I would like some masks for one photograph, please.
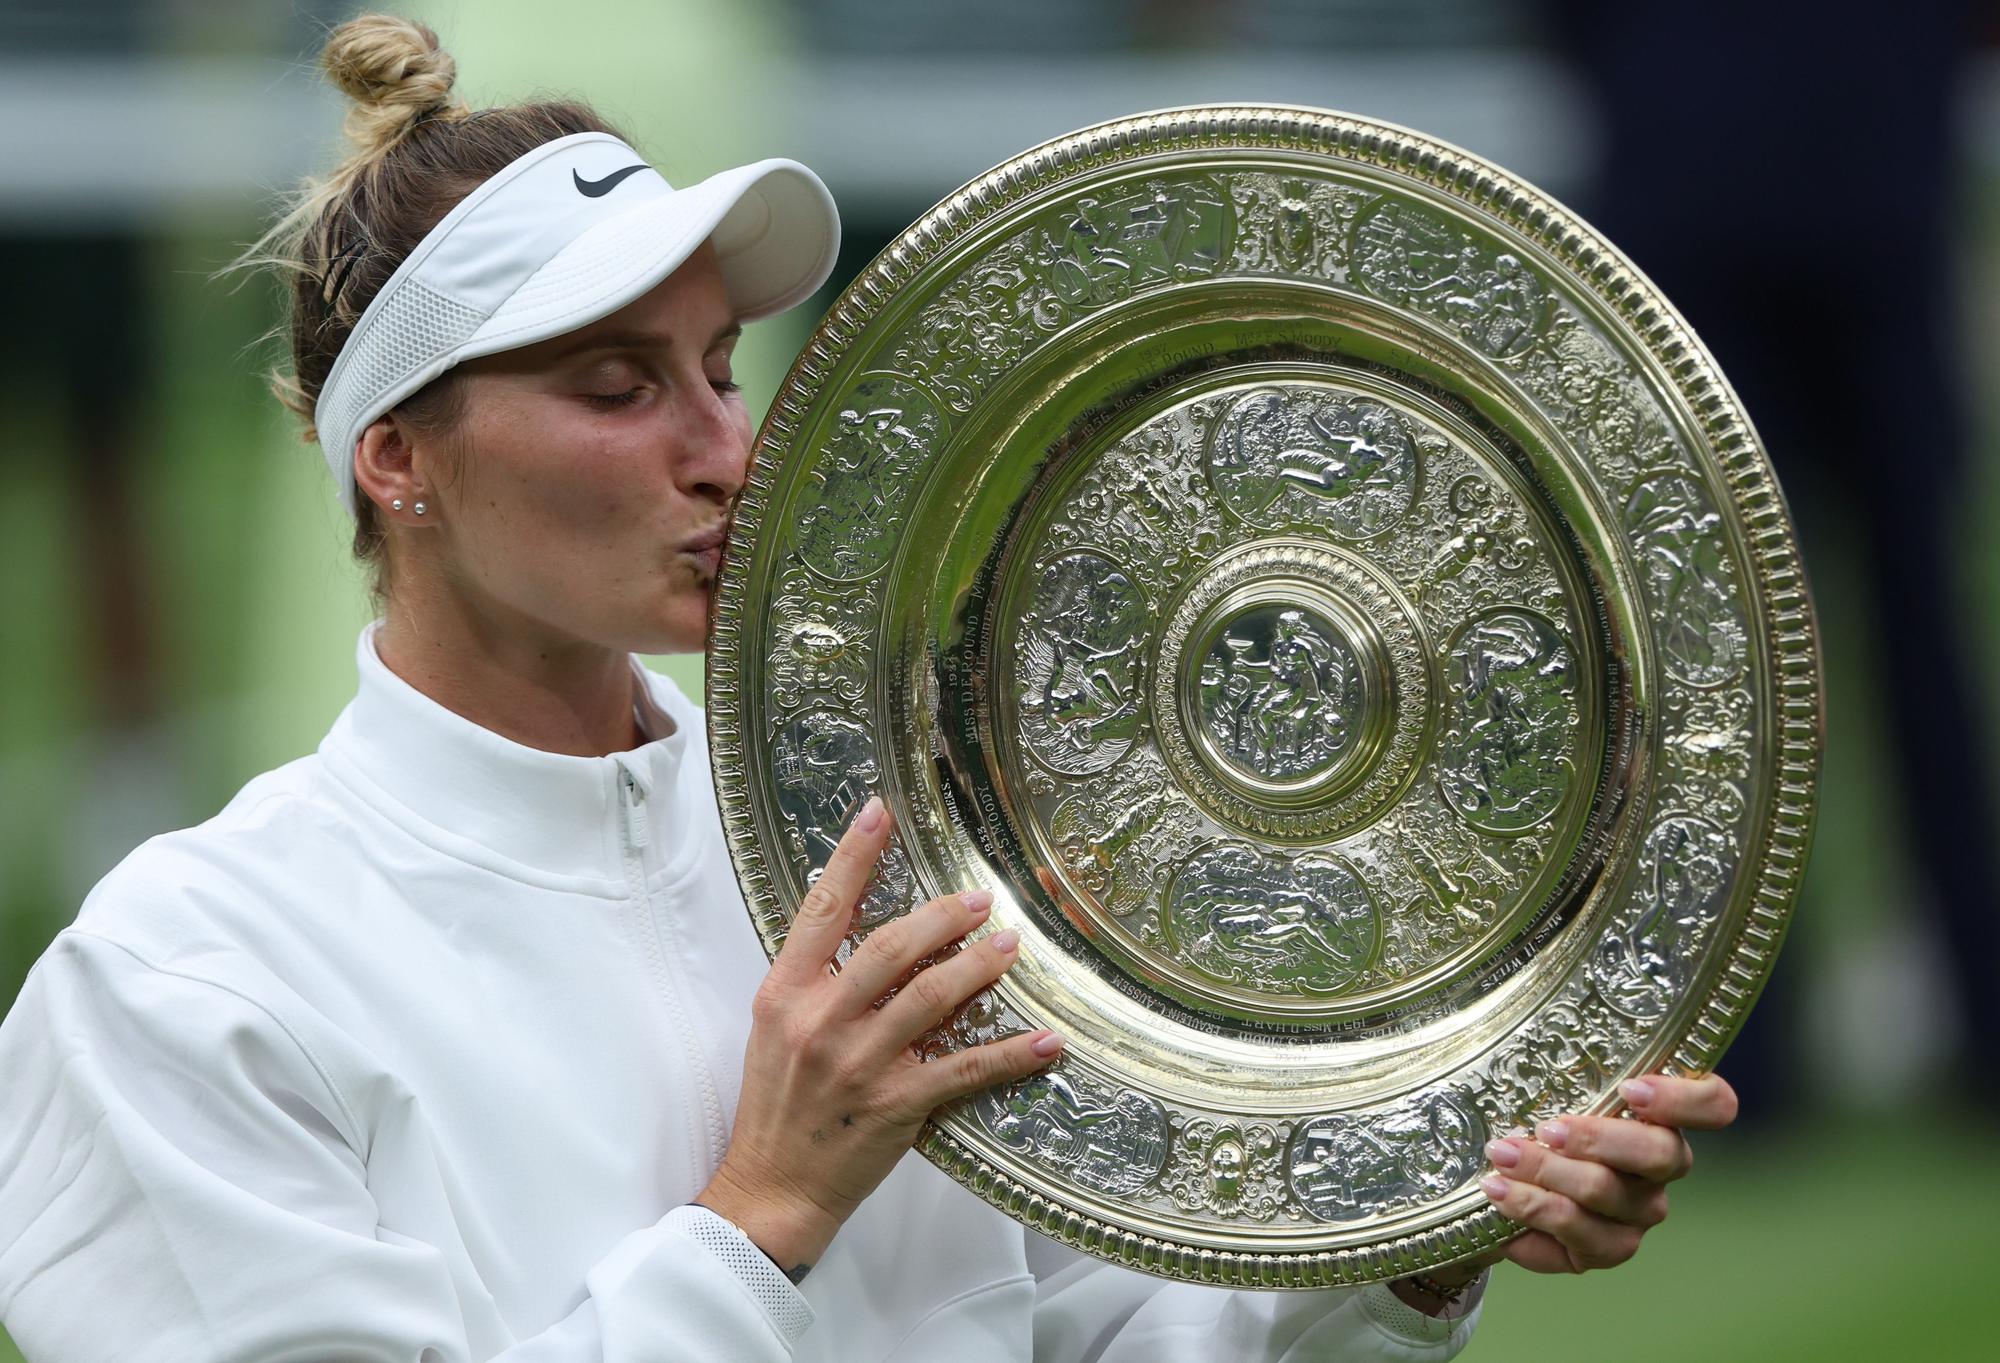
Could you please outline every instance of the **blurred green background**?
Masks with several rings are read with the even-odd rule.
[[[212,279],[298,173],[332,163],[339,109],[311,68],[320,36],[349,6],[90,1],[58,7],[0,3],[0,230],[37,269],[13,271],[0,416],[0,1006],[97,878],[144,837],[206,818],[250,775],[311,750],[352,690],[354,637],[369,612],[320,460],[263,390],[274,290]],[[1973,1358],[1987,1313],[1978,1290],[2000,1255],[2000,1194],[1981,1173],[2000,1153],[1987,1036],[1947,966],[1966,949],[1949,922],[1916,829],[1977,795],[1911,778],[1897,760],[1894,706],[1924,703],[1889,665],[1900,648],[1869,590],[1883,564],[1860,531],[1870,500],[1765,426],[1781,478],[1825,507],[1809,560],[1824,632],[1831,713],[1818,838],[1801,911],[1749,1057],[1745,1130],[1701,1141],[1698,1174],[1675,1192],[1675,1215],[1628,1268],[1575,1281],[1501,1270],[1472,1358],[1613,1354],[1624,1359]],[[1588,4],[1361,0],[1039,0],[995,7],[896,0],[582,0],[559,8],[493,0],[404,8],[438,27],[475,105],[551,91],[580,93],[628,129],[677,184],[759,155],[794,154],[820,170],[842,204],[850,239],[835,284],[953,185],[1017,150],[1096,119],[1172,103],[1264,98],[1341,108],[1413,125],[1472,148],[1587,209],[1623,168],[1602,92],[1623,76],[1590,67],[1618,33],[1577,40],[1599,17]],[[1936,78],[1950,81],[1945,234],[1957,383],[1971,418],[1962,461],[1929,473],[1922,448],[1882,451],[1884,475],[1948,479],[1940,521],[1961,662],[1977,678],[2000,664],[2000,552],[1984,534],[2000,503],[2000,55],[1965,7],[1917,5],[1848,30],[1842,6],[1775,6],[1800,39],[1790,61],[1868,63],[1900,42],[1898,24],[1960,23]],[[759,412],[828,295],[793,317],[752,328],[738,368]],[[1873,159],[1797,212],[1865,217],[1871,194],[1896,196],[1909,167]],[[1656,71],[1665,119],[1713,74],[1697,67]],[[1954,760],[1991,779],[1991,729],[1968,735]],[[1828,124],[1881,111],[1865,101],[1807,111]],[[1775,127],[1791,88],[1781,71],[1765,95]],[[1770,138],[1751,93],[1742,138]],[[1853,269],[1890,268],[1868,256],[1861,223]],[[699,688],[699,660],[678,659],[683,685]],[[1992,826],[1967,854],[1991,856]]]

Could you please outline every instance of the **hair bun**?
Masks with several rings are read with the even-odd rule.
[[[345,119],[345,132],[363,158],[384,149],[424,115],[443,112],[463,116],[468,107],[451,94],[457,65],[430,27],[402,17],[368,13],[342,24],[331,33],[321,53],[321,64],[329,79],[355,103]]]

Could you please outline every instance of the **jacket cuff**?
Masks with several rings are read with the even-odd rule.
[[[1386,1283],[1373,1283],[1361,1290],[1359,1299],[1363,1312],[1379,1330],[1400,1343],[1416,1346],[1443,1347],[1438,1357],[1447,1358],[1457,1353],[1469,1339],[1487,1287],[1487,1280],[1481,1280],[1459,1305],[1442,1316],[1433,1317],[1411,1307],[1398,1298]]]
[[[788,1348],[793,1348],[815,1318],[814,1311],[797,1288],[738,1226],[705,1207],[689,1204],[670,1210],[659,1224],[693,1242],[711,1256],[745,1288]]]

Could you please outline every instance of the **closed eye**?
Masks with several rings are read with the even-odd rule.
[[[620,393],[608,394],[587,394],[583,395],[587,403],[602,410],[612,410],[630,405],[638,400],[640,389],[634,388]]]

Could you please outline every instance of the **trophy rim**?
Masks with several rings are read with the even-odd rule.
[[[1767,798],[1754,805],[1734,936],[1703,953],[1709,982],[1680,1026],[1661,1029],[1649,1049],[1667,1073],[1696,1074],[1711,1069],[1756,1002],[1791,919],[1814,830],[1825,725],[1819,631],[1788,508],[1763,445],[1739,399],[1702,343],[1665,297],[1614,245],[1545,193],[1473,153],[1412,129],[1352,114],[1301,106],[1249,103],[1179,106],[1105,121],[1032,147],[967,182],[904,229],[853,281],[821,320],[781,384],[756,439],[750,474],[736,508],[738,530],[764,525],[787,450],[800,435],[847,347],[893,304],[902,289],[965,238],[1016,205],[1091,171],[1176,152],[1237,151],[1315,154],[1395,177],[1494,219],[1547,252],[1569,286],[1595,302],[1682,402],[1731,504],[1750,572],[1744,585],[1773,732],[1759,751],[1769,775]],[[1311,1289],[1376,1281],[1467,1257],[1509,1239],[1520,1228],[1488,1204],[1404,1236],[1341,1249],[1215,1249],[1143,1233],[1097,1215],[1087,1197],[1061,1197],[1024,1182],[933,1120],[917,1146],[956,1181],[1017,1220],[1086,1253],[1163,1277],[1258,1288]],[[746,772],[763,743],[740,729],[745,685],[757,675],[755,621],[746,616],[748,556],[729,555],[715,585],[705,690],[711,755],[724,835],[759,937],[775,953],[790,919],[761,842]]]

